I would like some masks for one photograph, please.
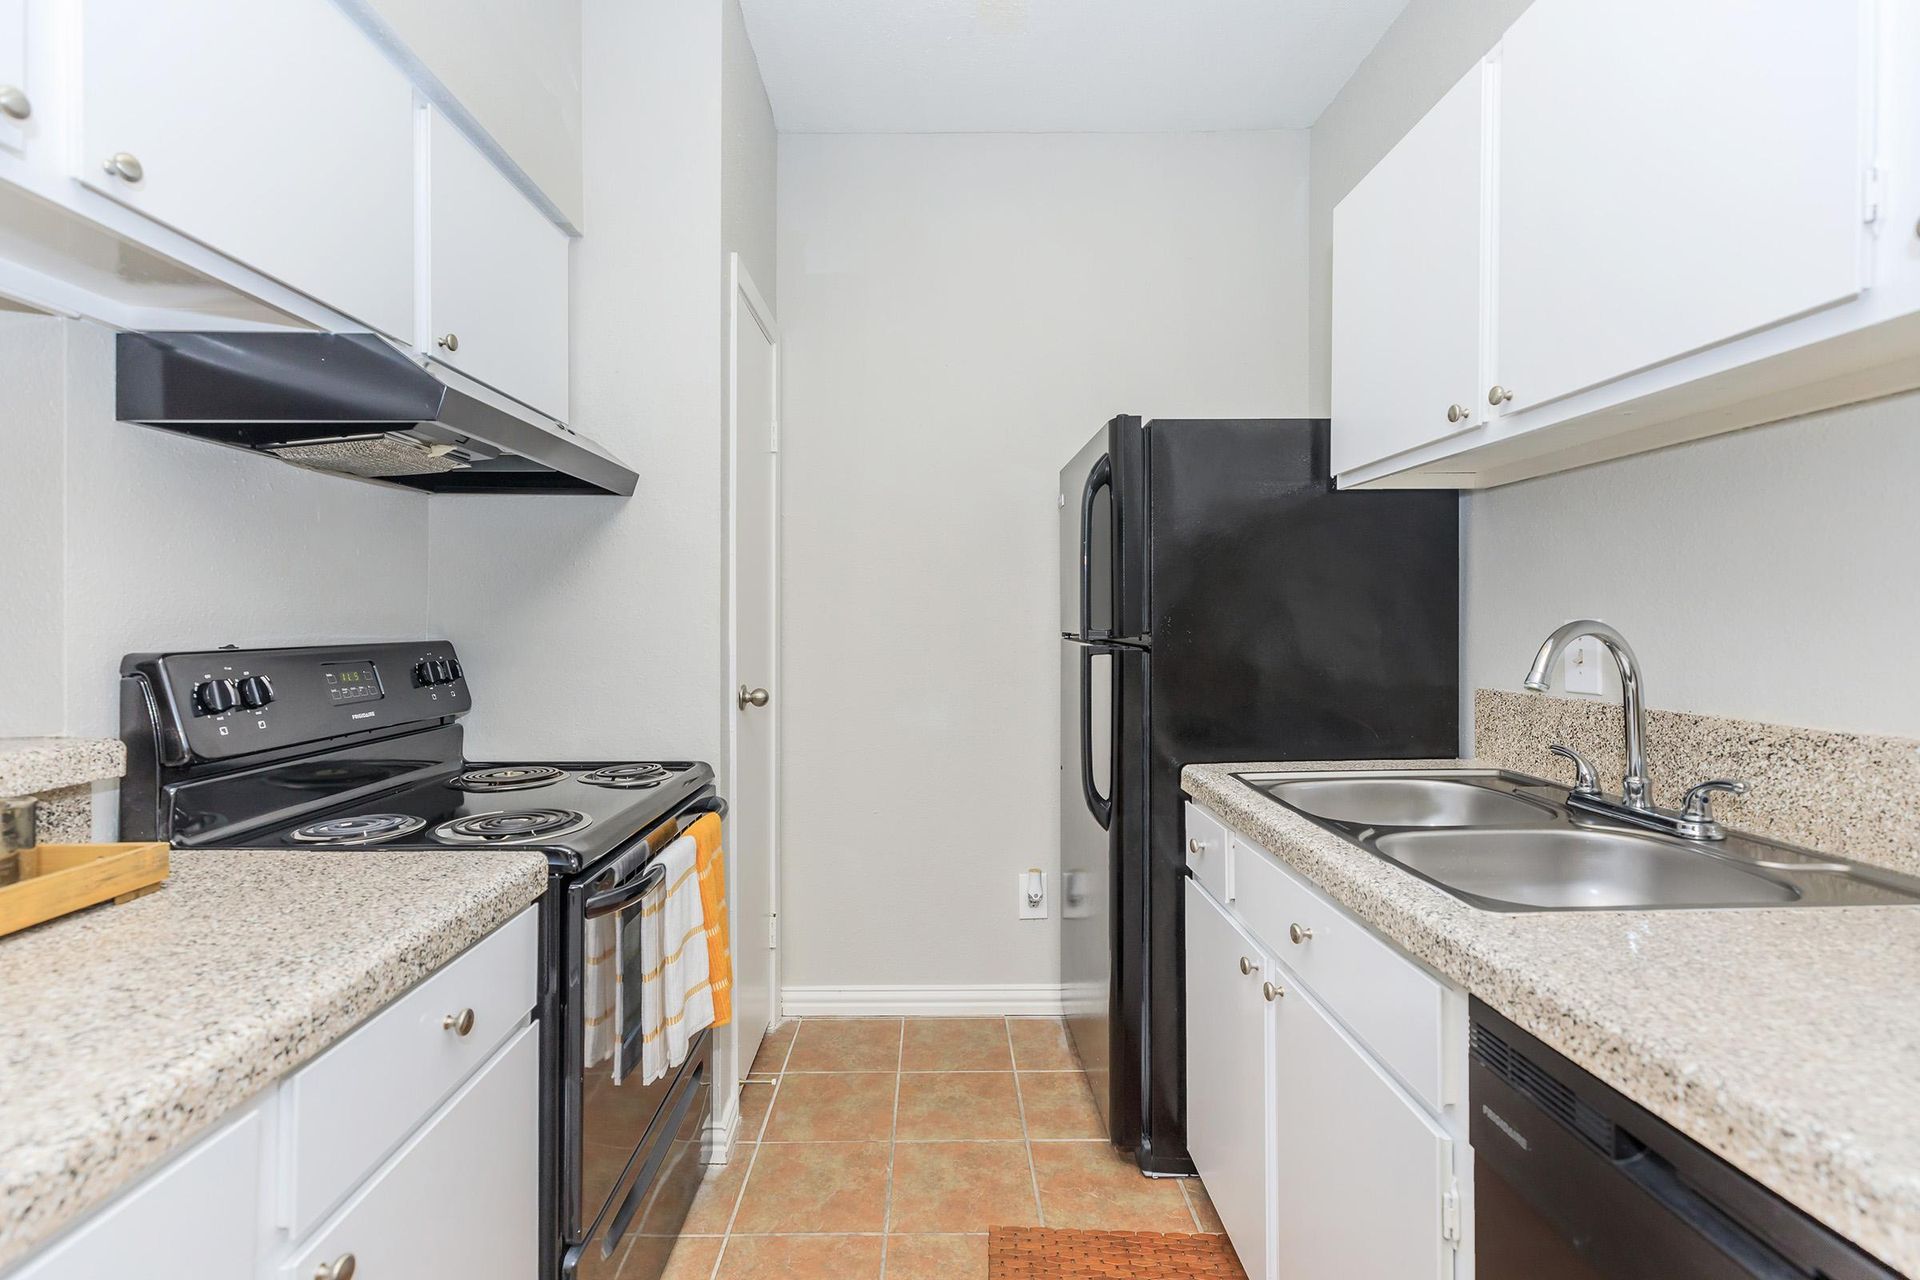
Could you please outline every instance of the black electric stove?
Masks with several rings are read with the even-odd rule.
[[[711,1037],[702,1033],[687,1061],[658,1081],[613,1080],[609,1061],[587,1062],[581,999],[589,922],[634,916],[660,872],[653,859],[704,814],[724,812],[709,765],[690,761],[587,760],[526,762],[468,760],[460,720],[473,706],[465,671],[449,642],[129,654],[121,668],[121,723],[129,764],[120,792],[121,839],[166,839],[177,848],[412,853],[427,857],[467,850],[522,850],[545,855],[549,888],[540,905],[542,1090],[542,1279],[594,1274],[635,1234],[673,1235],[701,1179],[700,1155],[711,1110]],[[588,1146],[630,1151],[625,1162],[585,1158]],[[637,1033],[643,1019],[632,1010],[623,1022]],[[622,1276],[648,1280],[629,1263]]]

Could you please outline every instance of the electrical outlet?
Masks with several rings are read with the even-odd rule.
[[[1017,888],[1018,918],[1023,919],[1046,919],[1049,913],[1046,895],[1046,874],[1038,869],[1030,869],[1017,875]]]
[[[1601,661],[1601,647],[1598,640],[1590,636],[1582,636],[1569,646],[1564,657],[1563,686],[1568,693],[1592,695],[1602,694],[1604,689]]]

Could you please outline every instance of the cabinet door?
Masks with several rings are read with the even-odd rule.
[[[1331,462],[1335,474],[1465,430],[1483,421],[1486,401],[1479,387],[1484,228],[1483,203],[1488,72],[1477,64],[1335,208],[1333,219]]]
[[[1266,1058],[1268,1018],[1260,985],[1267,965],[1261,951],[1236,927],[1223,910],[1189,879],[1186,883],[1188,1087],[1188,1148],[1250,1280],[1270,1280],[1270,1237]]]
[[[1507,32],[1500,49],[1496,338],[1491,381],[1513,392],[1507,410],[1549,401],[1848,298],[1862,288],[1862,198],[1869,113],[1865,0],[1776,0],[1760,10],[1742,0],[1700,0],[1678,5],[1658,0],[1538,0]]]
[[[90,1218],[70,1236],[16,1274],[12,1280],[101,1280],[106,1277],[138,1277],[142,1280],[252,1280],[258,1243],[263,1121],[257,1109],[175,1159],[150,1178]]]
[[[371,1277],[459,1276],[464,1280],[522,1280],[536,1273],[538,1248],[538,1023],[523,1028],[455,1097],[279,1269],[281,1280],[309,1280],[320,1266],[352,1253],[357,1273]]]
[[[424,348],[430,356],[563,422],[568,415],[568,236],[537,210],[443,115],[430,111],[428,134],[429,320]]]
[[[334,5],[323,0],[201,0],[179,5],[137,0],[83,0],[78,21],[81,126],[76,175],[84,184],[395,339],[412,341],[414,157],[412,90],[405,78]],[[119,154],[138,162],[109,173],[106,162]]]
[[[17,153],[24,149],[27,122],[13,114],[20,111],[30,112],[41,106],[32,98],[33,88],[28,82],[26,0],[0,0],[0,94],[7,94],[12,104],[10,109],[0,107],[0,146]]]
[[[1392,1083],[1386,1074],[1299,985],[1283,979],[1288,993],[1276,1003],[1272,1025],[1275,1241],[1275,1273],[1282,1277],[1339,1276],[1346,1280],[1437,1280],[1451,1276],[1453,1246],[1445,1237],[1445,1198],[1451,1190],[1452,1149],[1445,1131]]]

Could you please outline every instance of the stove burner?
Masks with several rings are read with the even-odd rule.
[[[669,771],[662,765],[654,763],[634,763],[608,766],[579,776],[579,781],[591,785],[616,788],[651,788],[659,785],[667,779]]]
[[[330,819],[300,827],[290,833],[290,838],[296,842],[326,845],[361,845],[381,843],[401,838],[418,831],[426,825],[424,819],[415,816],[395,814],[371,814]]]
[[[571,810],[546,808],[515,811],[496,811],[459,818],[444,823],[432,830],[434,837],[445,842],[460,844],[524,844],[568,835],[587,827],[592,820],[584,814]]]
[[[549,766],[506,766],[470,771],[459,775],[450,781],[453,787],[472,792],[494,792],[520,790],[550,785],[566,776],[563,770]]]

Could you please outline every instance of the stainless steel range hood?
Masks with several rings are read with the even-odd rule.
[[[389,482],[437,493],[580,493],[630,496],[638,476],[592,441],[459,375],[422,364],[376,335],[267,332],[121,332],[117,337],[117,419],[265,452],[304,467]]]

